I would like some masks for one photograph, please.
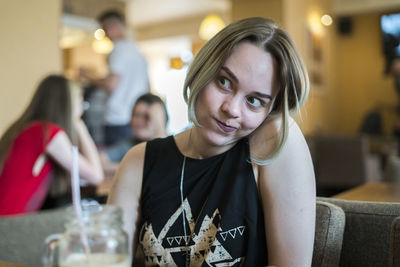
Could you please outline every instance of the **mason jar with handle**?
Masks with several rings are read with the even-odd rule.
[[[130,267],[130,260],[128,250],[128,239],[127,235],[122,228],[122,212],[119,207],[108,205],[100,205],[82,205],[82,224],[79,223],[72,208],[68,208],[66,213],[68,217],[65,226],[65,232],[61,234],[54,234],[47,237],[45,241],[46,251],[43,257],[43,266],[46,267],[84,267]],[[83,244],[87,242],[87,247]]]

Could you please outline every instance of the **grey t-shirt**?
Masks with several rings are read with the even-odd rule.
[[[110,161],[115,162],[120,162],[124,156],[129,150],[131,148],[135,145],[141,142],[137,140],[132,138],[131,138],[120,141],[113,145],[108,147],[105,151]]]
[[[119,75],[120,77],[117,88],[111,93],[107,100],[105,114],[105,121],[107,125],[124,125],[129,124],[130,121],[132,108],[137,98],[148,91],[149,82],[147,70],[147,63],[145,57],[140,52],[132,41],[128,39],[114,41],[114,48],[108,58],[109,72]]]

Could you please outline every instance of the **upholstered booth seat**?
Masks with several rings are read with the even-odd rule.
[[[400,217],[397,217],[397,218],[393,220],[391,228],[390,249],[390,267],[399,267],[400,265]]]
[[[65,209],[58,209],[50,211],[43,211],[39,213],[24,215],[20,216],[0,217],[0,261],[5,261],[33,266],[42,267],[42,257],[44,253],[44,241],[47,236],[51,234],[64,232],[64,226],[66,219]]]
[[[345,214],[341,208],[333,204],[321,201],[317,201],[316,210],[316,222],[315,237],[312,267],[334,267],[339,266],[340,255],[341,251],[345,222]]]
[[[50,234],[63,232],[66,219],[64,208],[59,210],[47,211],[20,216],[0,217],[0,260],[33,266],[42,266],[42,258],[44,251],[44,240]],[[319,201],[317,203],[317,217],[315,239],[315,247],[312,267],[332,267],[336,266],[339,259],[344,225],[344,214],[341,209],[332,204]]]
[[[350,267],[388,267],[400,267],[400,217],[400,203],[386,203],[351,201],[328,198],[317,198],[317,208],[315,242],[312,267],[329,267],[333,266]],[[21,216],[0,217],[0,260],[35,266],[41,266],[44,244],[44,240],[49,234],[64,232],[65,210],[56,210]]]
[[[399,219],[396,217],[400,216],[400,203],[376,202],[353,201],[330,198],[317,198],[320,200],[331,203],[342,208],[346,215],[346,219],[339,267],[386,267],[390,266],[395,267],[400,267],[399,238],[400,234]],[[397,264],[390,265],[392,262]]]
[[[345,222],[345,215],[342,209],[335,205],[327,202],[317,201],[316,210],[316,222],[315,237],[313,258],[312,267],[333,267],[338,266],[340,258]]]

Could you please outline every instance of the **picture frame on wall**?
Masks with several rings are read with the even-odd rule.
[[[307,29],[307,44],[308,70],[310,81],[311,90],[316,91],[322,91],[325,85],[324,63],[323,42],[323,35],[310,29]]]

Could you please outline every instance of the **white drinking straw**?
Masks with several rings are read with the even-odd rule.
[[[79,155],[77,146],[72,146],[72,164],[71,181],[72,189],[73,205],[78,222],[80,230],[80,236],[83,247],[88,259],[89,259],[90,249],[88,243],[88,239],[86,234],[85,231],[83,222],[82,217],[81,198],[80,193],[79,174],[78,159]]]

